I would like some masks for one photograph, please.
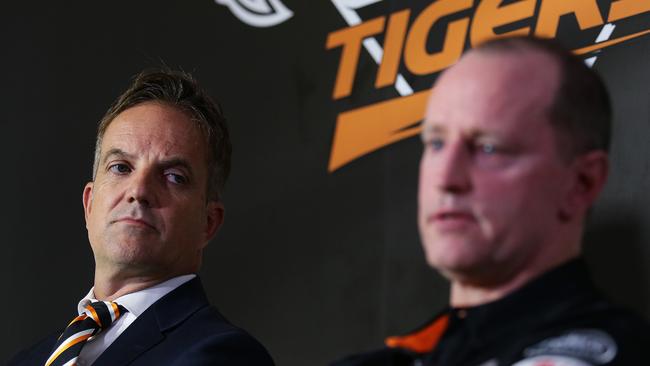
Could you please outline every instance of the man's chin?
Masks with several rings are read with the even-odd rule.
[[[445,251],[441,251],[435,252],[431,251],[427,251],[427,261],[430,267],[436,270],[444,277],[451,281],[475,281],[485,276],[485,268],[477,259],[471,255],[475,253],[467,253],[457,250],[460,248],[456,247],[454,248],[449,248]]]
[[[103,256],[102,256],[105,262],[125,267],[132,266],[136,267],[145,266],[151,266],[159,256],[156,252],[156,248],[160,248],[160,245],[153,242],[132,241],[124,240],[117,243],[110,244],[105,248]]]
[[[148,248],[161,248],[162,242],[160,235],[156,232],[150,229],[143,227],[130,227],[123,230],[114,231],[107,235],[107,240],[105,240],[105,247],[113,249],[132,252],[141,251],[148,251]]]
[[[471,233],[448,235],[441,235],[435,234],[423,238],[423,248],[425,252],[427,260],[431,266],[436,267],[440,266],[461,267],[469,265],[476,260],[474,258],[477,254],[475,249],[483,246],[480,239]]]

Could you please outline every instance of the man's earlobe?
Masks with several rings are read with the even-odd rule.
[[[583,156],[580,173],[581,181],[585,195],[585,203],[588,209],[595,201],[604,187],[607,180],[609,169],[609,161],[607,153],[603,150],[589,152]]]
[[[577,158],[575,162],[575,178],[570,189],[564,206],[561,213],[568,219],[582,213],[586,213],[596,200],[603,188],[607,179],[609,168],[609,162],[607,152],[600,150],[596,150],[587,153]]]
[[[205,239],[205,246],[214,237],[223,223],[224,220],[225,210],[223,203],[220,201],[209,201],[207,205],[206,211],[207,217],[206,216]]]
[[[93,191],[93,182],[88,182],[85,186],[83,191],[82,198],[84,210],[84,214],[86,222],[87,222],[92,209]]]

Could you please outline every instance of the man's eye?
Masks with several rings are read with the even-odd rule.
[[[428,143],[429,146],[435,151],[440,151],[444,147],[444,143],[443,139],[439,138],[432,138]]]
[[[497,152],[497,148],[494,144],[488,143],[482,143],[477,145],[475,150],[480,153],[490,155],[494,154]]]
[[[187,178],[182,175],[174,173],[166,173],[165,175],[167,180],[173,183],[178,184],[183,184],[187,183]]]
[[[121,163],[117,163],[109,166],[109,171],[116,174],[123,174],[127,173],[131,171],[130,167],[126,164]]]

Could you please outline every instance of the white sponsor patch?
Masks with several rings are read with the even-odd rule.
[[[524,350],[523,354],[527,357],[531,357],[541,355],[562,355],[582,359],[597,365],[608,363],[614,359],[618,350],[616,343],[610,335],[602,331],[594,329],[583,329],[571,331],[559,336],[546,339]]]
[[[293,16],[293,12],[289,9],[279,0],[215,0],[217,4],[227,6],[236,17],[246,24],[256,27],[270,27],[282,23]]]
[[[581,360],[569,357],[563,356],[535,356],[537,357],[528,358],[520,361],[512,365],[514,366],[592,366],[592,365]]]

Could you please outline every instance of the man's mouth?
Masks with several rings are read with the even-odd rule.
[[[432,215],[433,220],[469,220],[474,221],[474,215],[467,211],[447,210],[442,211],[438,211]]]
[[[443,209],[435,212],[429,216],[427,222],[434,225],[439,229],[446,231],[447,230],[461,230],[467,228],[467,226],[476,223],[476,218],[472,211],[455,209]]]
[[[146,220],[142,219],[143,218],[127,217],[122,217],[115,220],[111,223],[122,223],[128,225],[135,226],[139,226],[144,228],[148,228],[157,231],[157,228],[152,224]]]

